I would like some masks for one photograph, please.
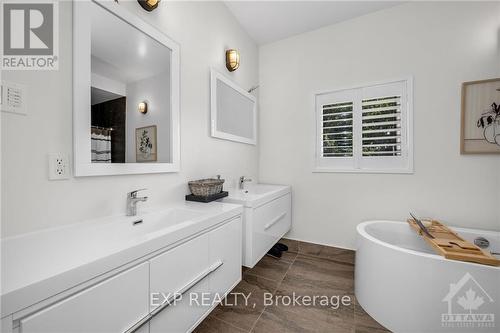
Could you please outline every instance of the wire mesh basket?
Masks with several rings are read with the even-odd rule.
[[[206,197],[220,193],[222,190],[224,179],[202,179],[188,182],[189,188],[192,194],[196,196]]]

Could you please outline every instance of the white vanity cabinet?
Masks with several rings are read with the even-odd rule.
[[[230,290],[241,280],[242,222],[241,214],[230,218],[214,223],[176,242],[147,254],[142,255],[124,268],[117,267],[112,271],[103,273],[108,278],[98,278],[85,282],[85,288],[76,285],[72,288],[73,292],[64,296],[55,295],[40,304],[33,304],[2,319],[2,332],[9,333],[127,333],[163,333],[167,332],[180,333],[192,331]],[[176,295],[178,299],[174,301],[172,295]]]
[[[251,268],[291,229],[292,221],[292,200],[291,187],[284,185],[254,184],[245,189],[230,191],[229,196],[223,199],[224,202],[236,203],[244,206],[243,221],[243,265]]]
[[[251,210],[246,213],[253,222],[252,229],[252,251],[250,261],[258,261],[262,256],[290,230],[291,224],[291,194],[287,194]]]

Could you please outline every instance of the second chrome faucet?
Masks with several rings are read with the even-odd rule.
[[[239,189],[242,190],[244,189],[244,186],[245,182],[250,182],[253,180],[245,177],[246,176],[241,176],[239,180]]]

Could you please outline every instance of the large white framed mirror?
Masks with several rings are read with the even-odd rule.
[[[257,107],[256,98],[220,73],[211,68],[211,135],[214,137],[243,143],[256,145],[257,141]]]
[[[74,164],[75,176],[115,175],[172,172],[179,171],[180,159],[179,134],[179,45],[159,31],[142,20],[116,2],[110,1],[82,0],[74,2],[73,29],[74,38],[73,53],[73,100]]]

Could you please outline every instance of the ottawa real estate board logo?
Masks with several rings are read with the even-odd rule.
[[[450,328],[463,328],[467,330],[485,328],[495,328],[495,308],[498,309],[495,305],[495,301],[470,273],[466,273],[457,283],[450,284],[448,292],[442,301],[447,303],[448,313],[442,313],[441,318],[442,326]]]
[[[8,1],[2,1],[1,10],[2,26],[3,34],[2,32],[1,70],[58,70],[58,57],[59,47],[58,34],[59,30],[58,23],[58,3],[49,1]]]

